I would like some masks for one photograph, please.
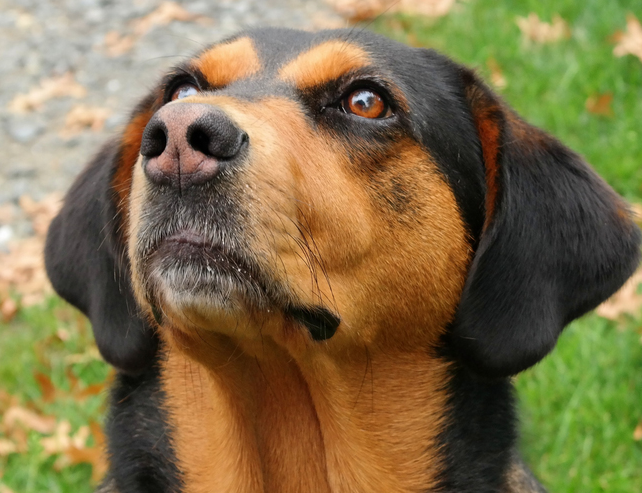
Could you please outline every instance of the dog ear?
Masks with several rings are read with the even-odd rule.
[[[479,137],[486,176],[485,222],[450,334],[451,341],[464,363],[483,376],[502,377],[518,373],[536,363],[551,350],[565,325],[592,309],[616,291],[636,269],[640,254],[640,232],[632,221],[626,204],[582,159],[551,136],[523,121],[468,70],[462,69],[466,96]]]
[[[128,193],[131,180],[131,170],[137,158],[143,129],[152,112],[153,99],[148,98],[135,112],[120,141],[108,143],[79,176],[67,194],[62,209],[49,228],[45,251],[46,270],[53,286],[60,296],[81,310],[90,319],[99,351],[105,360],[123,372],[135,374],[144,370],[154,359],[158,344],[154,329],[140,313],[132,291],[124,236]]]

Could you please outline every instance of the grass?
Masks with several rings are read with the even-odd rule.
[[[632,201],[642,202],[642,133],[639,116],[642,112],[642,62],[631,56],[614,58],[610,39],[614,32],[625,28],[626,13],[633,12],[642,17],[638,0],[604,2],[600,0],[488,1],[472,0],[459,4],[455,11],[443,19],[430,20],[401,16],[379,18],[371,28],[413,45],[436,48],[461,62],[477,68],[487,78],[491,75],[490,64],[496,61],[508,83],[501,95],[529,121],[548,130],[584,156],[616,190]],[[589,314],[566,329],[552,355],[516,379],[522,419],[522,448],[525,458],[548,488],[555,492],[642,492],[642,443],[633,440],[633,430],[642,417],[642,347],[640,340],[642,316],[617,324]],[[104,393],[83,392],[107,380],[109,371],[107,365],[91,357],[92,337],[86,320],[55,297],[40,306],[22,310],[10,324],[0,324],[0,414],[12,405],[20,405],[41,414],[68,420],[74,433],[89,422],[100,421],[104,413]],[[3,483],[18,493],[61,492],[90,492],[92,468],[86,462],[64,466],[57,457],[46,454],[40,442],[42,435],[29,430],[23,438],[28,445],[26,452],[0,456],[0,493]],[[534,12],[548,22],[557,13],[569,23],[572,33],[570,38],[551,45],[529,45],[523,42],[514,18]],[[611,93],[613,117],[593,115],[585,109],[588,97]],[[47,375],[56,391],[52,400],[36,377],[39,373]],[[69,355],[86,355],[75,363],[70,362]],[[0,426],[0,442],[5,437]]]
[[[22,309],[10,324],[0,323],[0,414],[4,414],[12,405],[27,408],[42,416],[52,416],[69,421],[73,434],[90,423],[101,421],[105,410],[106,384],[111,371],[107,364],[95,358],[93,337],[89,324],[83,316],[57,298],[50,298],[44,305]],[[8,436],[15,441],[27,443],[26,452],[0,456],[0,481],[18,493],[91,493],[92,464],[80,463],[60,468],[61,455],[47,454],[39,441],[45,436],[35,431],[19,427]],[[55,389],[52,395],[47,395],[47,387],[38,382],[37,375],[45,375]],[[7,437],[6,431],[0,425],[0,440]]]

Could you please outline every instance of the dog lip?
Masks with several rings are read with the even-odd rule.
[[[208,243],[203,235],[197,233],[193,231],[184,230],[170,236],[165,239],[165,241],[191,245],[197,247],[205,247]]]

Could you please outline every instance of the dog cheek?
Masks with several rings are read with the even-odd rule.
[[[132,284],[135,296],[139,304],[144,307],[148,306],[146,291],[144,287],[144,278],[143,267],[141,263],[139,239],[141,226],[142,210],[146,200],[147,192],[141,161],[142,161],[142,155],[135,164],[132,176],[132,182],[131,191],[129,199],[128,244],[128,254],[130,262]]]

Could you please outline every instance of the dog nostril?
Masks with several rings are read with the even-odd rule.
[[[164,151],[167,144],[167,131],[164,125],[158,125],[146,130],[145,130],[141,144],[140,153],[147,158],[153,158],[161,155]]]
[[[188,142],[191,147],[195,150],[200,152],[207,156],[212,156],[212,153],[210,149],[210,136],[204,131],[200,129],[194,129],[191,133],[188,138]]]

